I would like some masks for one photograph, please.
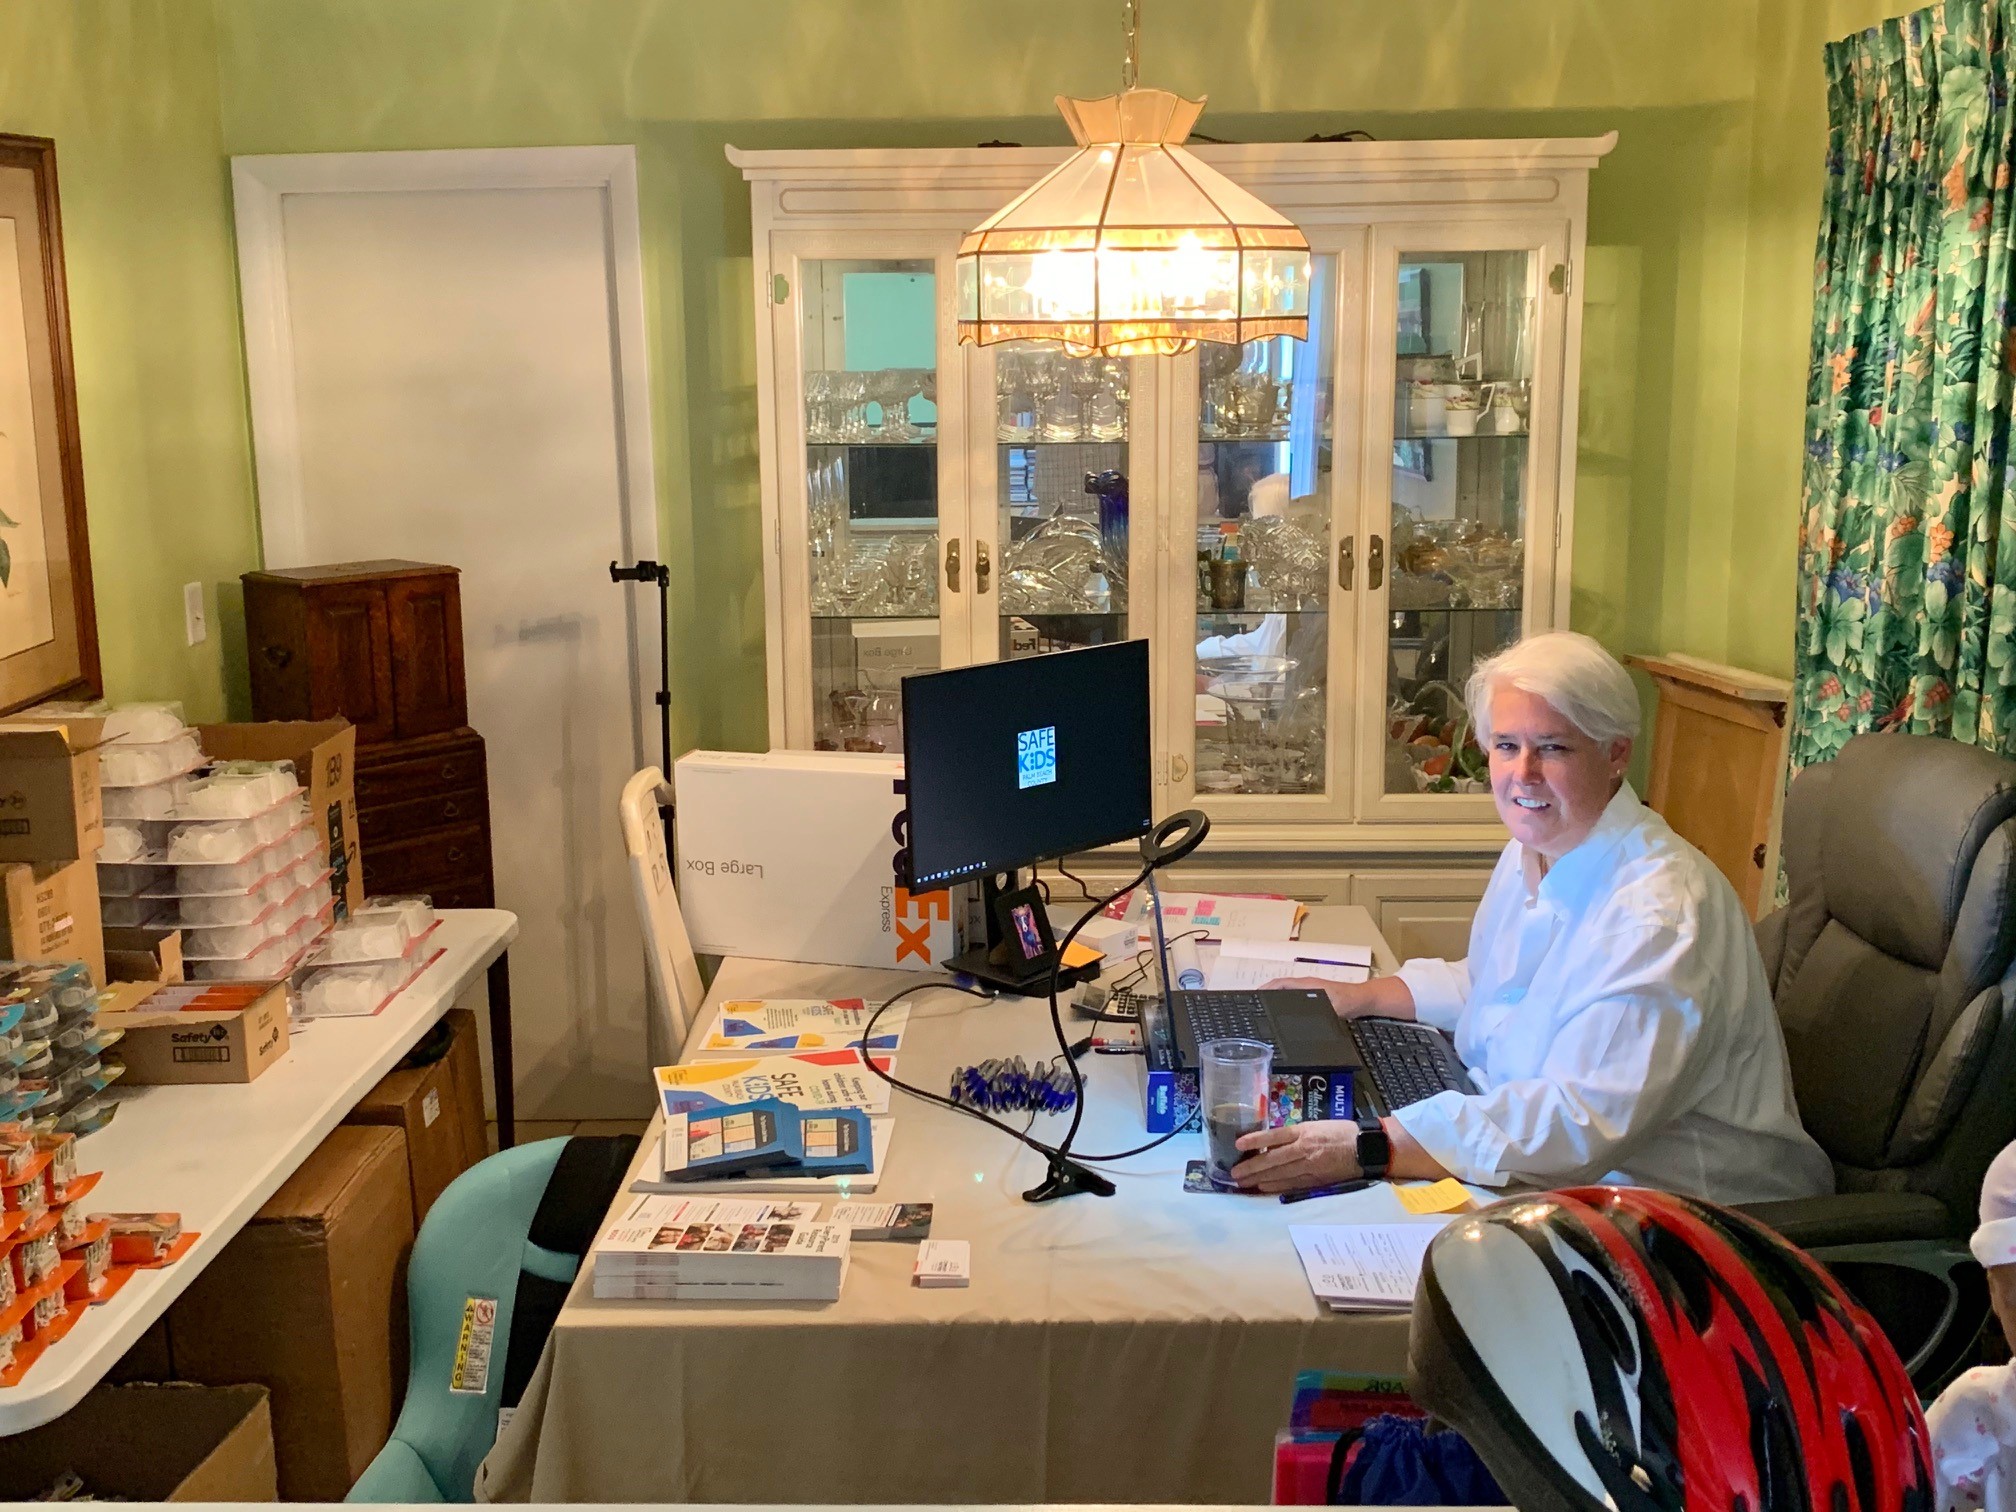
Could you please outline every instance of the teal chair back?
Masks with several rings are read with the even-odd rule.
[[[580,1259],[534,1246],[527,1236],[567,1139],[556,1137],[494,1154],[464,1172],[435,1200],[417,1236],[407,1273],[412,1355],[405,1399],[393,1435],[345,1499],[351,1503],[472,1503],[475,1472],[495,1440],[514,1308],[521,1269],[563,1284],[572,1280]]]

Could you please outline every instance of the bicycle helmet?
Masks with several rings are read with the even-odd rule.
[[[1596,1187],[1505,1200],[1448,1226],[1429,1249],[1414,1304],[1408,1384],[1419,1405],[1468,1437],[1517,1507],[1616,1512],[1933,1512],[1934,1494],[1926,1423],[1902,1362],[1873,1321],[1814,1260],[1755,1221],[1694,1199],[1638,1188]]]

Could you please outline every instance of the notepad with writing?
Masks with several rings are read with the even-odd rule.
[[[1291,1225],[1290,1234],[1316,1299],[1333,1311],[1404,1311],[1411,1307],[1427,1248],[1444,1224],[1438,1221],[1393,1224]]]

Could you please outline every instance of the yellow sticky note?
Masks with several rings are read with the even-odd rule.
[[[1471,1206],[1470,1194],[1460,1182],[1453,1178],[1446,1178],[1428,1185],[1396,1187],[1396,1194],[1404,1207],[1411,1213],[1422,1215],[1455,1212]]]
[[[1093,963],[1103,959],[1103,953],[1079,941],[1073,941],[1062,954],[1061,963],[1065,968],[1074,968]]]

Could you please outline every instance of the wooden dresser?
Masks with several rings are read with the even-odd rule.
[[[368,561],[244,574],[243,583],[254,718],[264,720],[347,718],[357,727],[356,796],[366,892],[372,895],[427,893],[438,908],[484,908],[495,906],[484,741],[468,724],[457,568],[403,561]]]

